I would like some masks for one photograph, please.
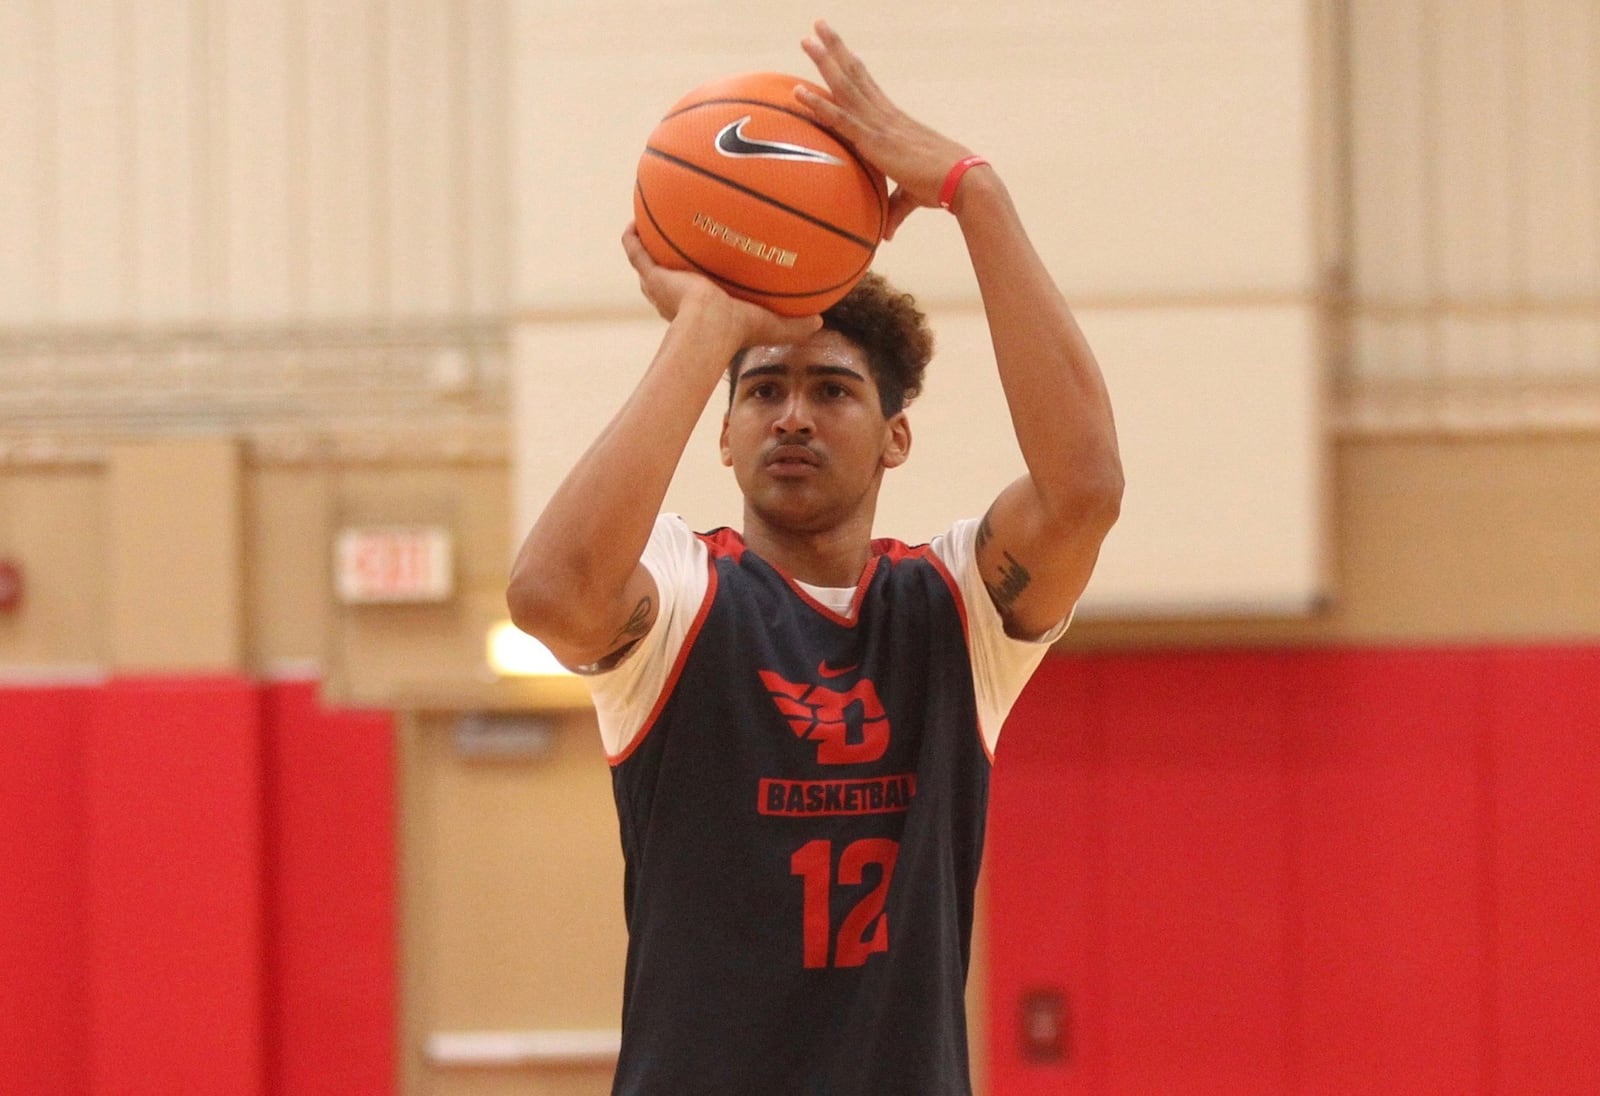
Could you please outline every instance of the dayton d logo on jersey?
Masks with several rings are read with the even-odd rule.
[[[861,679],[845,693],[824,685],[791,682],[774,672],[763,670],[758,675],[797,738],[817,744],[817,763],[824,765],[860,764],[878,760],[885,754],[890,738],[890,723],[873,682],[869,679]],[[822,677],[834,677],[845,671],[830,671],[825,661],[817,669]]]

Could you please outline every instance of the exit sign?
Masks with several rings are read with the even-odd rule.
[[[454,589],[453,539],[448,529],[436,526],[380,526],[348,528],[338,534],[335,552],[335,576],[339,599],[346,604],[436,603],[450,599]]]

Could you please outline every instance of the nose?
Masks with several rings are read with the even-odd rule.
[[[810,404],[803,392],[794,392],[788,396],[773,423],[773,431],[779,435],[811,433],[814,425]]]

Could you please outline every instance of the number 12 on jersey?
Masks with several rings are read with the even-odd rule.
[[[861,967],[871,954],[888,950],[890,929],[884,906],[900,843],[888,838],[863,838],[845,845],[838,858],[836,875],[833,842],[825,839],[810,840],[791,856],[791,874],[800,878],[803,885],[803,965],[808,969],[828,968],[834,936],[831,915],[833,886],[856,887],[867,884],[869,866],[878,869],[870,889],[858,899],[841,921],[832,953],[832,966],[839,968]]]

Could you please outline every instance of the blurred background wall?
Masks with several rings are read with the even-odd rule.
[[[621,980],[620,866],[606,768],[580,689],[493,676],[483,657],[513,545],[562,468],[629,385],[657,336],[617,247],[638,147],[665,106],[698,81],[747,68],[806,69],[796,43],[815,13],[786,4],[703,4],[20,0],[0,8],[0,650],[0,1092],[586,1094],[607,1091]],[[972,1014],[980,1083],[987,1092],[1571,1092],[1595,1089],[1600,962],[1594,872],[1600,541],[1600,13],[1586,0],[1243,0],[1112,5],[1016,1],[982,7],[857,5],[831,17],[902,105],[994,158],[1101,353],[1131,468],[1128,510],[1078,622],[1018,707],[1000,750]],[[885,532],[922,537],[985,501],[1015,462],[990,384],[972,286],[950,226],[924,212],[879,262],[926,303],[943,338],[911,465],[886,491]],[[733,495],[703,446],[688,456],[673,499],[702,526],[726,519]],[[366,565],[335,552],[347,533],[367,535]]]

